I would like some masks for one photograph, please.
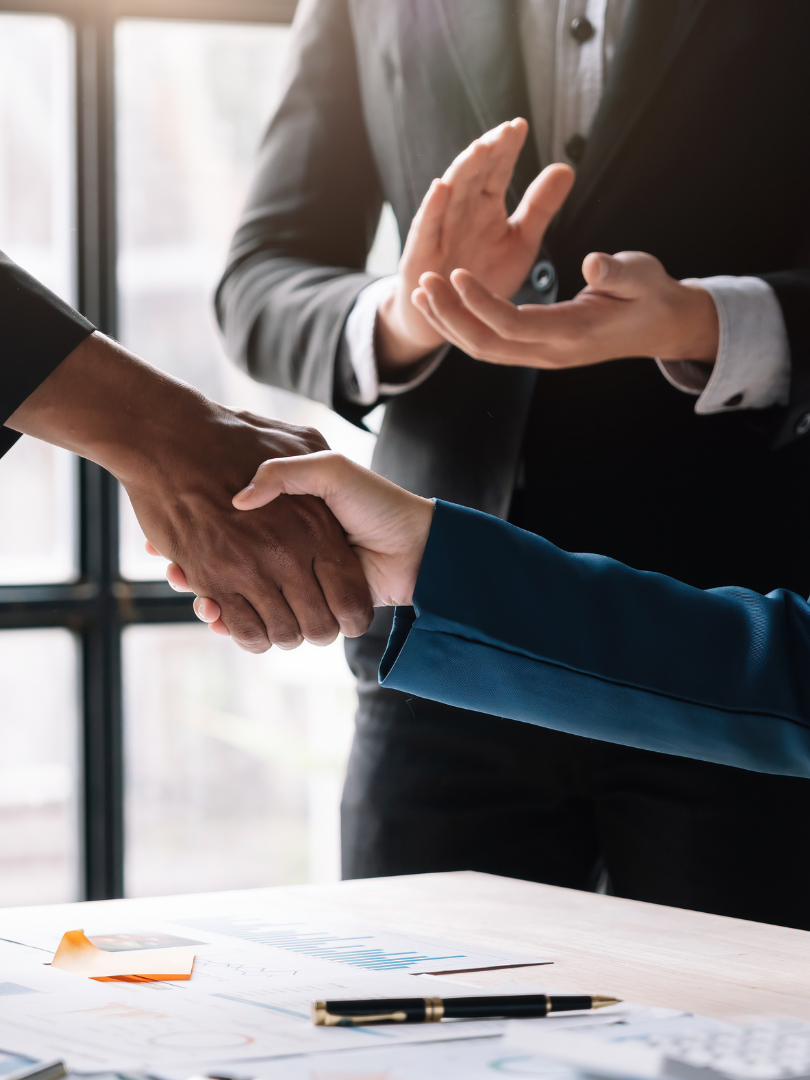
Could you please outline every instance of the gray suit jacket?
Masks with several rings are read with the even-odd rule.
[[[389,401],[373,464],[378,471],[411,490],[505,516],[530,407],[533,427],[545,425],[551,462],[575,432],[584,458],[597,456],[616,487],[615,505],[635,499],[677,445],[684,475],[713,468],[723,477],[738,466],[744,484],[775,439],[790,441],[810,404],[810,206],[810,152],[799,134],[810,120],[801,43],[810,31],[810,6],[803,0],[781,0],[776,7],[754,0],[634,0],[572,194],[546,241],[559,273],[561,299],[581,288],[580,261],[589,250],[652,250],[676,277],[761,273],[774,287],[785,311],[794,370],[791,406],[759,413],[696,419],[690,399],[667,386],[649,361],[628,361],[570,372],[534,372],[479,363],[454,349],[425,384]],[[261,148],[256,174],[216,300],[229,354],[255,378],[325,402],[358,424],[366,411],[345,399],[335,379],[337,343],[356,296],[369,280],[363,269],[383,200],[391,201],[403,239],[427,186],[470,141],[501,121],[529,114],[516,5],[512,0],[301,0],[283,96]],[[736,511],[716,508],[716,494],[683,492],[674,478],[672,514],[701,517],[710,532]],[[647,474],[635,474],[621,455],[611,464],[612,442],[640,445],[666,429],[670,441],[648,451]],[[514,203],[541,166],[530,139],[517,167],[510,200]],[[694,570],[641,554],[636,562],[702,583],[716,570],[701,570],[698,550]],[[763,465],[762,494],[772,492],[779,469],[788,494],[794,481],[777,462]],[[747,584],[758,588],[757,549],[739,571]],[[603,551],[599,527],[572,542]],[[569,516],[568,506],[551,511],[548,526]],[[609,553],[630,558],[619,543]],[[595,415],[584,420],[580,401]]]
[[[255,378],[323,401],[359,423],[364,411],[344,400],[334,383],[335,357],[342,329],[358,293],[372,280],[362,270],[384,200],[391,202],[403,238],[430,182],[476,137],[502,121],[526,114],[528,108],[513,4],[495,0],[302,0],[296,16],[295,41],[281,106],[273,119],[261,151],[256,175],[216,301],[229,354]],[[375,453],[374,469],[420,494],[452,499],[500,516],[506,513],[535,373],[481,364],[455,350],[425,386],[389,402]],[[511,192],[514,203],[539,169],[533,147],[526,148]]]

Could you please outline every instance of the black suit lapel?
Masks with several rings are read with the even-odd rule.
[[[640,119],[653,105],[659,89],[669,75],[673,65],[688,42],[709,0],[634,0],[630,8],[611,71],[574,188],[557,226],[564,229],[579,215],[620,153]]]
[[[482,134],[506,120],[521,116],[530,118],[529,106],[519,29],[519,5],[511,0],[427,0],[433,5],[438,24],[445,38],[450,58],[464,87]],[[515,203],[539,170],[539,163],[531,134],[517,164],[510,194]]]

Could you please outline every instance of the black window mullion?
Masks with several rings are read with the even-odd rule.
[[[123,715],[121,633],[127,625],[196,621],[189,598],[174,593],[165,582],[127,582],[119,572],[118,481],[92,462],[79,461],[80,580],[71,584],[0,586],[0,630],[60,626],[71,630],[81,638],[83,741],[83,891],[87,900],[122,897],[124,885],[124,828]],[[59,14],[71,20],[76,30],[76,155],[78,308],[102,331],[115,337],[117,327],[114,55],[114,20],[123,15],[279,22],[290,22],[296,0],[0,0],[0,10]]]
[[[84,869],[84,891],[88,900],[123,896],[123,776],[120,624],[113,587],[118,578],[118,494],[116,480],[97,465],[83,460],[80,464],[80,564],[82,580],[93,587],[94,600],[83,621],[82,632]],[[100,329],[112,336],[116,334],[113,49],[113,21],[102,5],[85,11],[76,21],[77,108],[76,112],[78,227],[78,289],[80,310]]]
[[[84,890],[87,899],[105,899],[123,896],[123,774],[121,658],[121,625],[115,593],[117,558],[117,486],[110,474],[91,462],[80,461],[80,507],[83,580],[92,586],[93,597],[81,625],[82,657],[83,764],[83,856]]]
[[[188,598],[176,594],[164,583],[129,583],[121,580],[119,569],[119,489],[116,479],[92,462],[80,461],[80,539],[82,581],[89,586],[93,600],[85,607],[81,630],[83,666],[84,862],[85,895],[89,900],[122,897],[124,886],[124,838],[123,715],[121,633],[127,623],[196,620]],[[114,337],[117,330],[114,57],[114,20],[109,8],[99,6],[76,22],[78,99],[77,120],[78,211],[79,228],[78,261],[79,307],[104,332]]]

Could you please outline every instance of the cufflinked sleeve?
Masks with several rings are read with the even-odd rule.
[[[600,740],[769,773],[810,777],[810,607],[799,596],[781,590],[765,596],[735,587],[702,591],[657,574],[636,571],[602,556],[566,553],[541,538],[499,520],[462,507],[438,502],[411,608],[399,609],[380,669],[381,685],[458,706]]]
[[[0,362],[3,368],[0,383],[0,413],[3,424],[77,345],[95,330],[92,324],[6,256],[0,251]],[[5,454],[19,437],[18,433],[0,426],[0,455]]]

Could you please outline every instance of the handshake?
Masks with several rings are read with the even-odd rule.
[[[325,503],[341,527],[363,574],[374,606],[410,605],[433,516],[434,502],[412,494],[339,454],[328,450],[304,456],[268,460],[261,465],[250,483],[233,497],[233,506],[240,511],[252,511],[265,506],[282,496],[315,496]],[[211,598],[198,596],[194,604],[196,614],[215,632],[229,636],[230,631],[218,603]],[[190,591],[184,572],[173,562],[167,569],[168,580],[177,591]],[[366,627],[362,623],[349,625],[347,637],[362,632]],[[336,622],[341,622],[339,609],[334,615]],[[147,549],[157,554],[152,545],[147,542]]]
[[[195,592],[198,616],[251,652],[296,647],[305,639],[317,644],[364,633],[371,621],[373,604],[409,604],[431,522],[433,503],[409,493],[331,453],[318,432],[222,407],[141,361],[103,335],[89,333],[16,410],[5,425],[87,456],[112,472],[127,489],[151,550],[170,559],[169,578],[174,587]],[[496,128],[473,143],[429,189],[409,231],[394,286],[378,308],[374,343],[382,377],[398,381],[406,369],[445,343],[455,344],[476,360],[551,369],[592,364],[632,355],[713,362],[720,334],[714,303],[703,287],[673,280],[654,256],[638,252],[588,254],[581,266],[586,285],[573,299],[548,306],[511,304],[539,254],[547,227],[571,190],[575,175],[567,165],[552,164],[535,179],[511,217],[506,210],[507,190],[529,126],[521,118]]]
[[[519,291],[539,253],[547,228],[572,188],[575,173],[563,163],[549,166],[531,184],[513,215],[507,215],[506,198],[514,167],[529,131],[524,119],[501,125],[470,145],[431,186],[411,226],[393,287],[378,308],[374,343],[382,377],[395,381],[413,364],[448,342],[477,359],[499,364],[555,368],[593,364],[631,355],[712,362],[717,354],[719,327],[714,303],[704,288],[675,281],[652,255],[638,252],[590,253],[581,266],[586,285],[572,300],[551,305],[513,305],[507,298]],[[294,571],[294,582],[279,585],[254,608],[261,618],[252,618],[242,602],[196,588],[195,611],[216,632],[233,635],[245,647],[258,650],[272,642],[289,649],[305,638],[320,644],[332,640],[339,630],[350,637],[364,632],[371,616],[367,590],[374,605],[409,604],[431,521],[433,504],[404,491],[318,445],[319,435],[311,431],[299,453],[316,450],[311,456],[265,461],[249,486],[233,498],[233,507],[246,512],[271,504],[282,518],[305,515],[323,540],[309,567],[297,566],[294,548],[285,549],[282,535],[274,539],[267,556],[282,570]],[[176,561],[167,572],[176,589],[189,589],[188,576]],[[345,546],[336,539],[335,518],[345,534]],[[324,518],[324,502],[335,519]]]

